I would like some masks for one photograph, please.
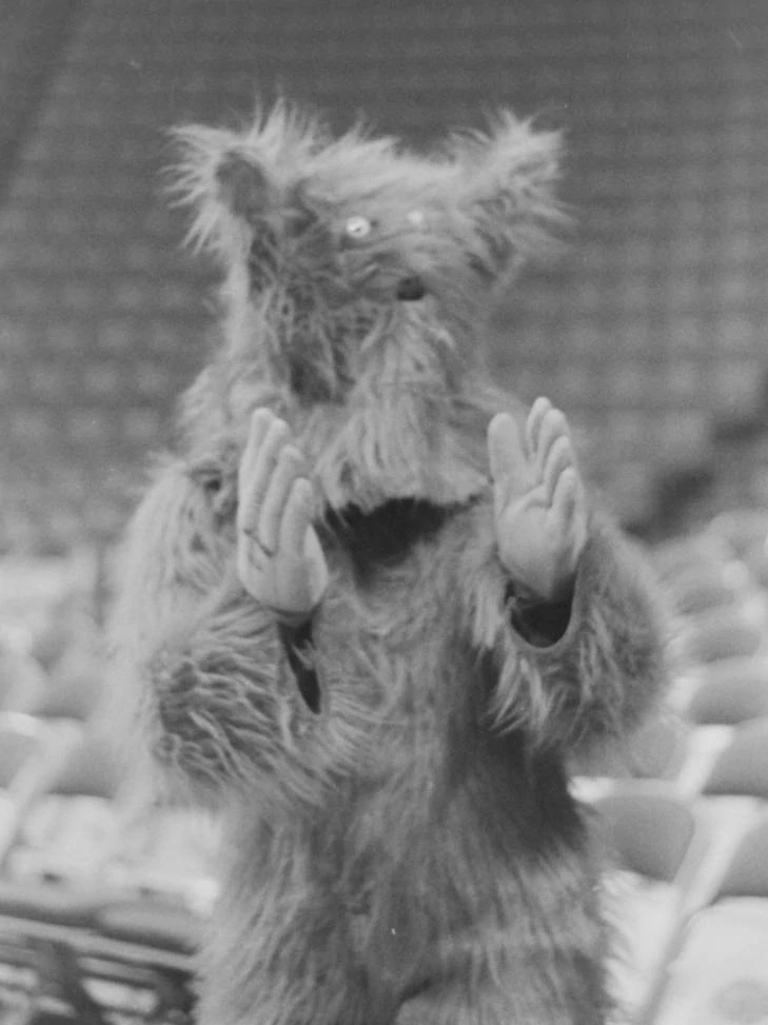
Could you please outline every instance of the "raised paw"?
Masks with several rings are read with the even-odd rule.
[[[573,583],[577,565],[587,539],[587,506],[583,485],[577,467],[569,428],[565,416],[544,397],[535,401],[523,428],[509,413],[497,414],[490,423],[488,434],[489,459],[494,488],[494,512],[499,558],[520,592],[544,600],[553,600],[563,595]]]
[[[259,409],[253,414],[248,440],[240,463],[238,481],[237,542],[237,569],[242,584],[260,603],[280,613],[295,615],[309,614],[322,598],[328,579],[327,565],[316,533],[312,525],[314,493],[307,475],[303,456],[293,444],[287,424],[267,409]]]

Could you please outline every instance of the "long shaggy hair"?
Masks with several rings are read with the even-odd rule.
[[[122,667],[135,684],[146,745],[168,778],[223,812],[227,825],[221,897],[202,962],[200,1020],[206,1025],[513,1025],[599,1025],[608,1015],[604,968],[606,940],[596,894],[598,863],[567,779],[571,754],[630,731],[652,702],[664,678],[661,625],[641,564],[608,521],[594,511],[571,606],[558,612],[563,628],[540,638],[521,633],[516,592],[497,556],[486,430],[494,412],[522,413],[516,399],[494,386],[485,368],[480,338],[495,291],[509,282],[524,260],[541,252],[563,215],[553,197],[560,139],[504,112],[482,132],[457,134],[430,155],[407,153],[396,139],[370,137],[360,127],[334,139],[317,120],[281,103],[240,132],[194,126],[177,132],[182,155],[174,193],[193,213],[190,241],[221,266],[221,346],[181,403],[179,450],[159,467],[128,532],[114,630]],[[330,583],[311,624],[311,642],[297,646],[239,582],[234,566],[238,467],[253,410],[264,405],[286,420],[306,458],[317,497],[315,524],[329,567]]]

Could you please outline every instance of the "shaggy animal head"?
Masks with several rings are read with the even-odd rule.
[[[334,400],[365,371],[365,353],[399,337],[440,336],[447,351],[463,338],[462,355],[466,360],[477,322],[489,312],[491,293],[514,274],[526,257],[540,250],[560,212],[551,197],[560,140],[555,133],[537,132],[508,113],[500,114],[486,132],[451,136],[441,149],[425,156],[407,152],[392,138],[369,138],[360,128],[334,139],[319,121],[280,102],[241,133],[193,125],[176,133],[184,151],[176,191],[195,211],[190,240],[213,253],[227,275],[224,293],[241,359],[248,354],[305,400]]]

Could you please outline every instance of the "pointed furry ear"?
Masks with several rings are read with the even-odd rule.
[[[215,172],[221,200],[233,215],[253,224],[255,220],[269,209],[273,191],[271,183],[265,171],[236,151],[225,154]]]
[[[170,191],[178,205],[191,208],[194,216],[186,239],[196,250],[207,249],[228,263],[247,239],[255,220],[269,208],[273,190],[268,174],[250,155],[244,155],[237,136],[224,129],[193,125],[174,130],[173,137],[180,152],[180,159],[174,171]]]
[[[243,247],[248,244],[255,224],[261,216],[281,208],[292,184],[296,181],[295,169],[306,168],[315,153],[330,142],[327,131],[318,119],[279,99],[268,111],[257,105],[251,124],[239,131],[194,125],[175,130],[172,135],[180,151],[180,161],[175,171],[172,191],[180,204],[190,207],[195,215],[188,238],[196,248],[210,250],[228,265],[242,255]]]
[[[552,243],[555,229],[568,219],[553,193],[559,176],[561,141],[560,133],[534,130],[529,122],[519,120],[509,112],[503,112],[493,120],[487,133],[474,133],[455,136],[451,144],[451,153],[460,176],[459,190],[464,211],[469,217],[484,244],[477,256],[477,269],[485,276],[494,280],[516,270],[523,261],[547,250]]]

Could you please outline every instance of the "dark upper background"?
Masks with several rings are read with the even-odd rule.
[[[124,520],[148,454],[168,437],[172,402],[199,367],[207,349],[209,269],[181,252],[182,221],[162,201],[159,172],[169,158],[162,130],[182,120],[225,120],[248,112],[257,91],[270,97],[277,88],[326,109],[336,124],[346,126],[360,109],[380,128],[425,143],[449,126],[478,123],[484,110],[504,103],[566,130],[569,154],[563,192],[581,220],[568,255],[555,266],[528,274],[500,312],[492,340],[497,364],[510,384],[529,399],[544,391],[564,407],[579,428],[586,468],[624,517],[641,511],[658,470],[691,463],[707,452],[713,423],[749,415],[761,403],[768,299],[768,8],[764,0],[379,0],[2,0],[0,7],[0,549],[39,552],[112,541]]]

